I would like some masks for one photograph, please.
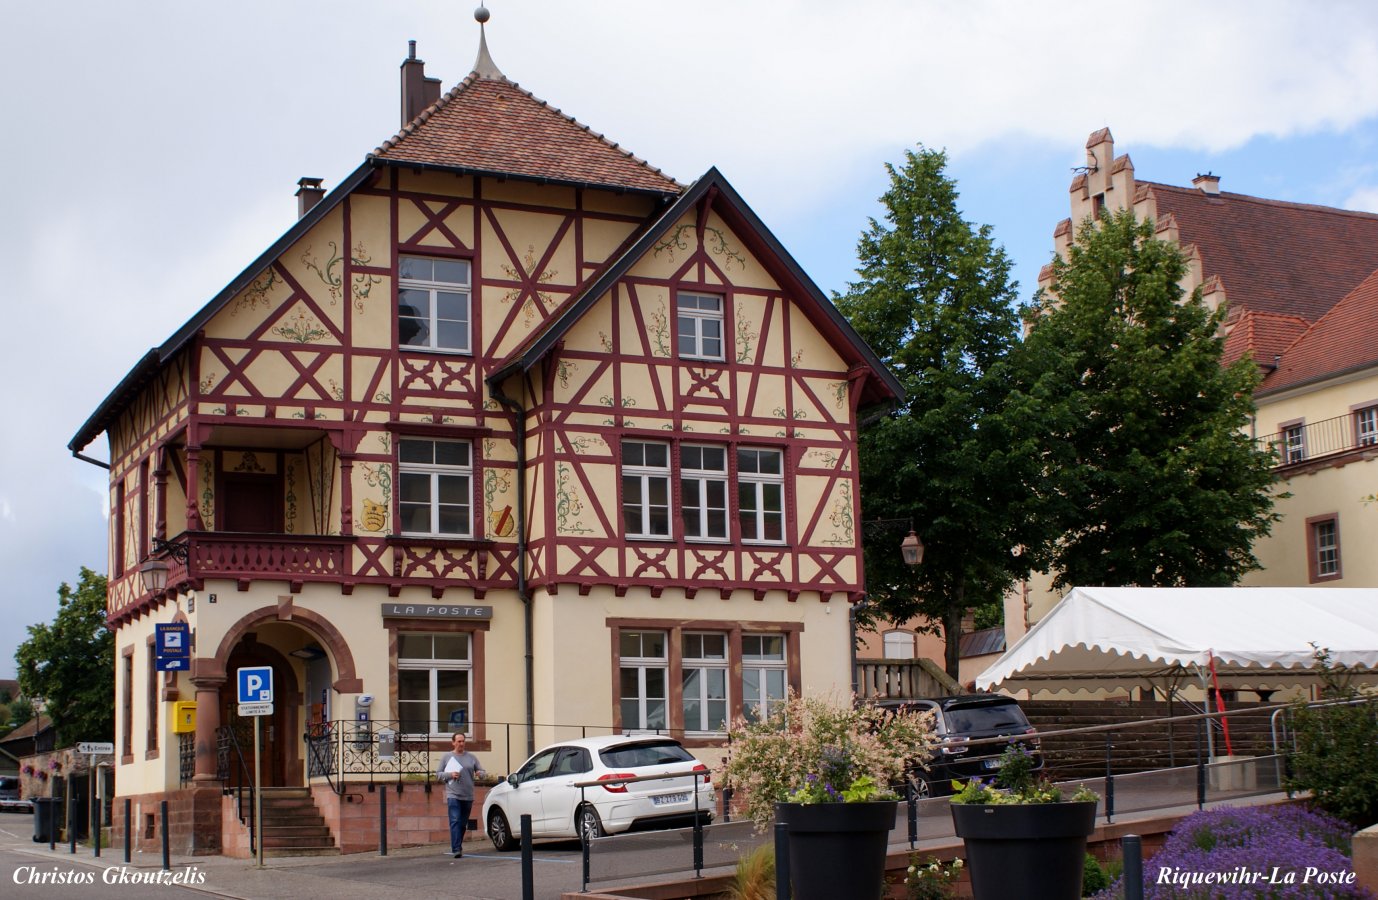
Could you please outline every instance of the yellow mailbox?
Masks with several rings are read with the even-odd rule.
[[[196,725],[196,701],[178,701],[173,703],[173,722],[172,729],[174,733],[191,733],[195,731]]]

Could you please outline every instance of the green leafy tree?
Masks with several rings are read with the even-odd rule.
[[[82,741],[108,741],[114,738],[114,635],[106,626],[106,577],[82,566],[78,586],[74,589],[64,582],[58,589],[59,609],[52,623],[28,626],[29,637],[16,651],[19,685],[24,697],[44,700],[44,710],[56,728],[59,747]]]
[[[1010,383],[1006,367],[1019,330],[1009,258],[992,240],[990,227],[970,225],[958,212],[956,184],[945,174],[946,154],[922,148],[907,152],[902,166],[887,165],[890,187],[882,197],[884,222],[872,219],[858,242],[859,278],[836,303],[850,322],[898,377],[908,396],[897,412],[865,427],[859,436],[862,519],[912,521],[926,547],[921,566],[905,567],[897,551],[904,529],[863,530],[868,593],[881,615],[899,622],[919,614],[938,624],[946,640],[945,671],[957,678],[962,619],[968,609],[997,603],[1006,588],[1031,566],[1014,548],[1040,546],[1027,529],[1039,521],[1026,510],[1028,474],[1023,470],[1035,461],[1034,445],[1022,443],[1018,433],[1037,434],[1037,428],[1011,429],[1001,413]]]
[[[1222,368],[1221,309],[1213,313],[1203,304],[1199,290],[1186,297],[1180,283],[1188,269],[1178,245],[1154,238],[1154,225],[1125,211],[1082,224],[1068,257],[1054,259],[1052,292],[1042,294],[1029,313],[1033,324],[1019,354],[1022,387],[1010,397],[1009,416],[1044,429],[1036,489],[1041,517],[1059,537],[1050,552],[1058,589],[1076,585],[1225,586],[1258,566],[1250,545],[1269,531],[1277,516],[1272,512],[1273,454],[1259,450],[1247,432],[1259,370],[1247,357]]]

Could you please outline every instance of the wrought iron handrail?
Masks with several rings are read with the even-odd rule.
[[[236,800],[236,813],[241,824],[247,823],[249,834],[249,849],[251,854],[257,854],[257,822],[254,813],[256,808],[254,782],[239,742],[236,727],[232,724],[217,728],[217,777],[224,785],[223,789],[226,794],[234,793]],[[262,752],[263,747],[257,747],[254,752]],[[237,768],[231,765],[235,759],[238,763]],[[245,795],[247,791],[247,812]]]
[[[1378,450],[1378,435],[1361,432],[1359,421],[1354,414],[1346,414],[1328,419],[1307,423],[1257,438],[1256,443],[1261,449],[1275,452],[1278,458],[1277,465],[1283,467],[1367,447]]]

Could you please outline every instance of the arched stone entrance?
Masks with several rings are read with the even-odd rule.
[[[240,718],[237,713],[238,704],[236,671],[240,668],[267,666],[272,669],[274,682],[274,713],[262,718],[262,783],[264,787],[299,786],[304,784],[302,759],[303,695],[299,680],[286,656],[272,647],[260,642],[255,632],[243,635],[226,660],[227,679],[218,692],[221,725],[232,727],[249,773],[253,771],[255,751],[253,745],[254,724],[252,718]],[[231,754],[230,766],[238,766],[241,762]]]

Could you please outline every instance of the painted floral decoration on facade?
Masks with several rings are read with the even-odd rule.
[[[353,276],[351,290],[355,308],[359,312],[363,312],[365,308],[364,301],[368,299],[373,288],[382,282],[382,277],[371,273],[357,272]],[[352,264],[356,266],[368,266],[371,262],[371,255],[367,254],[363,241],[358,241],[355,246],[351,259]]]
[[[557,517],[557,531],[563,534],[592,534],[593,530],[585,526],[578,518],[584,508],[576,487],[571,484],[568,465],[561,464],[558,468],[556,513]]]
[[[249,285],[236,301],[230,312],[230,316],[235,316],[242,310],[255,311],[261,302],[266,309],[272,305],[268,295],[279,282],[280,277],[274,268],[269,268],[266,272]]]
[[[704,245],[707,250],[721,259],[725,270],[732,271],[734,261],[741,269],[745,270],[747,261],[745,255],[733,247],[722,230],[712,226],[704,226]],[[653,255],[658,256],[664,251],[669,262],[675,262],[675,252],[689,252],[692,245],[685,237],[686,233],[693,232],[698,227],[691,223],[682,223],[675,228],[653,248]]]
[[[752,330],[745,317],[738,317],[736,327],[737,363],[750,363],[752,354],[753,342],[759,338],[759,333]]]
[[[313,343],[329,336],[329,331],[313,318],[308,316],[304,310],[299,310],[294,317],[289,318],[284,324],[272,329],[273,333],[293,342],[301,344]]]
[[[333,305],[338,301],[342,292],[342,278],[337,269],[342,260],[338,245],[335,241],[330,241],[327,245],[330,249],[330,256],[324,265],[320,264],[313,252],[313,247],[309,245],[303,250],[300,259],[302,265],[316,273],[319,279],[327,288]]]
[[[547,311],[554,306],[554,300],[549,294],[540,290],[538,286],[550,283],[558,273],[557,269],[546,268],[533,276],[537,266],[534,245],[529,245],[526,253],[520,264],[521,268],[504,263],[499,267],[511,280],[521,282],[521,286],[508,290],[499,300],[506,305],[526,296],[526,301],[522,305],[525,323],[529,328],[534,320],[538,299],[544,306],[542,311]]]

